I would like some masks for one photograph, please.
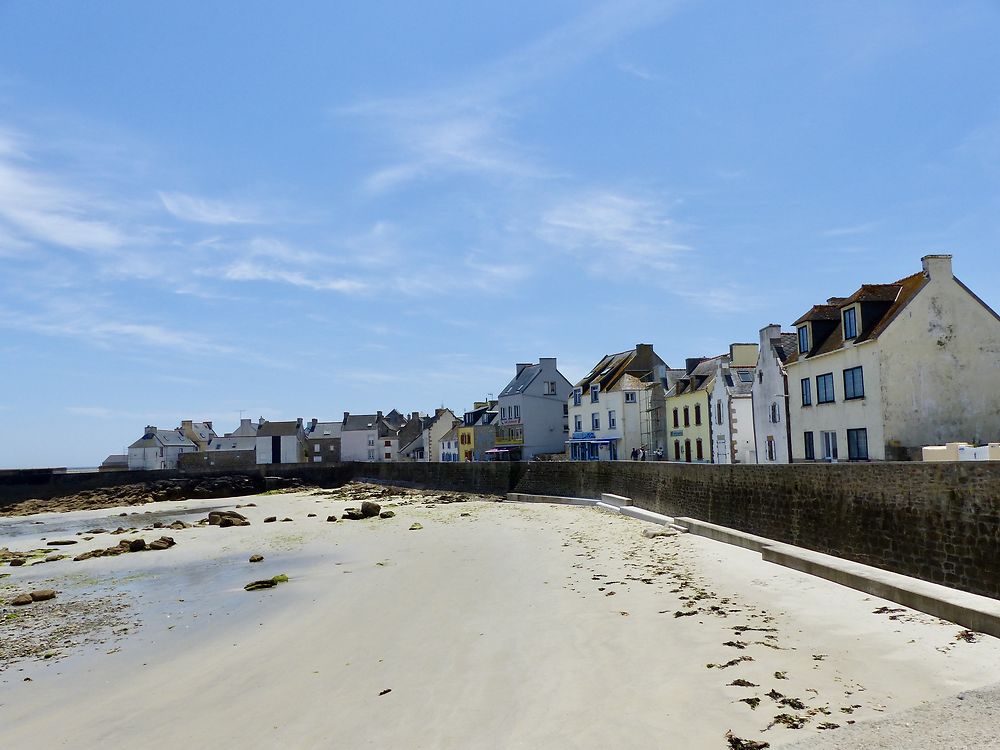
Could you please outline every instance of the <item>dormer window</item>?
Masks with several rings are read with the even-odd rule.
[[[809,334],[807,326],[803,325],[798,328],[798,341],[799,353],[802,354],[809,352]]]
[[[856,308],[852,307],[847,309],[843,313],[843,319],[844,339],[847,340],[855,339],[858,335],[857,328]]]

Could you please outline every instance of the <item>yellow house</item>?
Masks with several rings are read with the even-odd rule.
[[[457,429],[459,460],[463,462],[481,461],[486,459],[485,452],[495,447],[495,427],[494,422],[497,416],[497,400],[483,402],[475,402],[472,410],[465,413],[462,424]]]

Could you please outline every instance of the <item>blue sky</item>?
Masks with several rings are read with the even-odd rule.
[[[1000,6],[991,2],[522,2],[100,2],[0,2],[0,466],[93,465],[137,438],[147,423],[175,427],[181,418],[213,419],[220,431],[234,428],[240,417],[335,419],[344,411],[466,409],[473,400],[501,390],[517,362],[555,355],[565,376],[577,380],[604,354],[649,341],[672,366],[689,356],[718,354],[771,321],[788,325],[816,301],[914,273],[926,252],[953,252],[956,273],[993,307],[1000,305]]]

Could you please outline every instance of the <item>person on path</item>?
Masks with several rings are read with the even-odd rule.
[[[639,452],[638,448],[633,448],[632,452],[631,453],[631,460],[635,461],[638,460]]]

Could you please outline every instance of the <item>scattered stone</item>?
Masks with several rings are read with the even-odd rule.
[[[783,680],[787,680],[787,671],[777,671],[773,673],[775,679]]]
[[[250,525],[249,520],[244,516],[234,511],[211,511],[208,516],[208,523],[211,525],[217,525],[223,528],[233,526],[243,526]]]
[[[249,562],[252,563],[260,562],[264,560],[263,556],[259,554],[254,554],[256,555],[252,555],[249,559]]]
[[[728,730],[725,736],[731,750],[765,750],[770,747],[770,743],[739,738]]]
[[[153,527],[153,529],[158,529],[163,528],[164,524],[163,523],[158,521],[159,522],[154,522]]]
[[[420,530],[423,528],[421,524],[417,522],[414,522],[409,528],[409,530]]]
[[[256,503],[251,502],[246,504],[245,503],[244,507],[257,507]]]
[[[741,687],[747,687],[752,688],[759,687],[759,685],[750,682],[744,679],[740,678],[730,682],[728,686]]]
[[[10,600],[10,604],[14,606],[22,606],[32,604],[34,600],[33,599],[30,594],[22,594],[17,596]]]
[[[956,640],[964,641],[969,643],[973,643],[977,642],[979,638],[977,632],[967,629],[966,629],[959,632],[956,636]]]
[[[99,528],[94,528],[96,529],[87,530],[85,533],[93,535],[98,534],[104,533],[108,533],[107,529]]]
[[[312,517],[316,517],[318,515],[314,513],[310,513],[306,516],[310,518]]]
[[[327,517],[326,521],[329,522],[337,522],[338,520],[336,516],[332,515]]]
[[[353,508],[347,508],[342,516],[343,520],[363,520],[365,517],[359,509]]]
[[[265,523],[269,523],[276,522],[277,520],[276,516],[270,516],[265,518],[263,522]]]
[[[293,520],[292,518],[288,517],[281,519],[281,522],[292,522]]]
[[[471,513],[465,512],[464,512],[459,515],[462,517],[467,517],[471,516]]]
[[[55,590],[49,589],[44,589],[40,590],[31,591],[29,595],[34,602],[50,600],[55,598],[57,593]]]
[[[149,549],[158,551],[167,549],[175,545],[173,537],[163,536],[156,540],[155,540],[149,544]]]
[[[58,561],[64,558],[66,556],[61,555],[48,555],[44,560],[45,563]]]
[[[55,540],[47,542],[47,546],[65,546],[77,544],[77,540]]]
[[[379,513],[379,517],[383,519],[388,519],[394,517],[395,515],[394,511],[386,510]]]
[[[371,518],[379,515],[381,511],[381,506],[377,503],[367,500],[362,502],[361,509],[361,513],[364,518]]]
[[[145,540],[140,538],[128,541],[128,551],[133,552],[144,551],[146,548],[146,544]]]
[[[391,692],[391,689],[383,689],[379,694],[380,697],[385,695]]]
[[[169,524],[168,528],[176,530],[180,530],[184,529],[191,528],[191,525],[184,522],[180,520],[176,520],[170,524]]]
[[[14,558],[9,561],[9,566],[13,567],[17,567],[25,565],[25,559],[21,558]]]

